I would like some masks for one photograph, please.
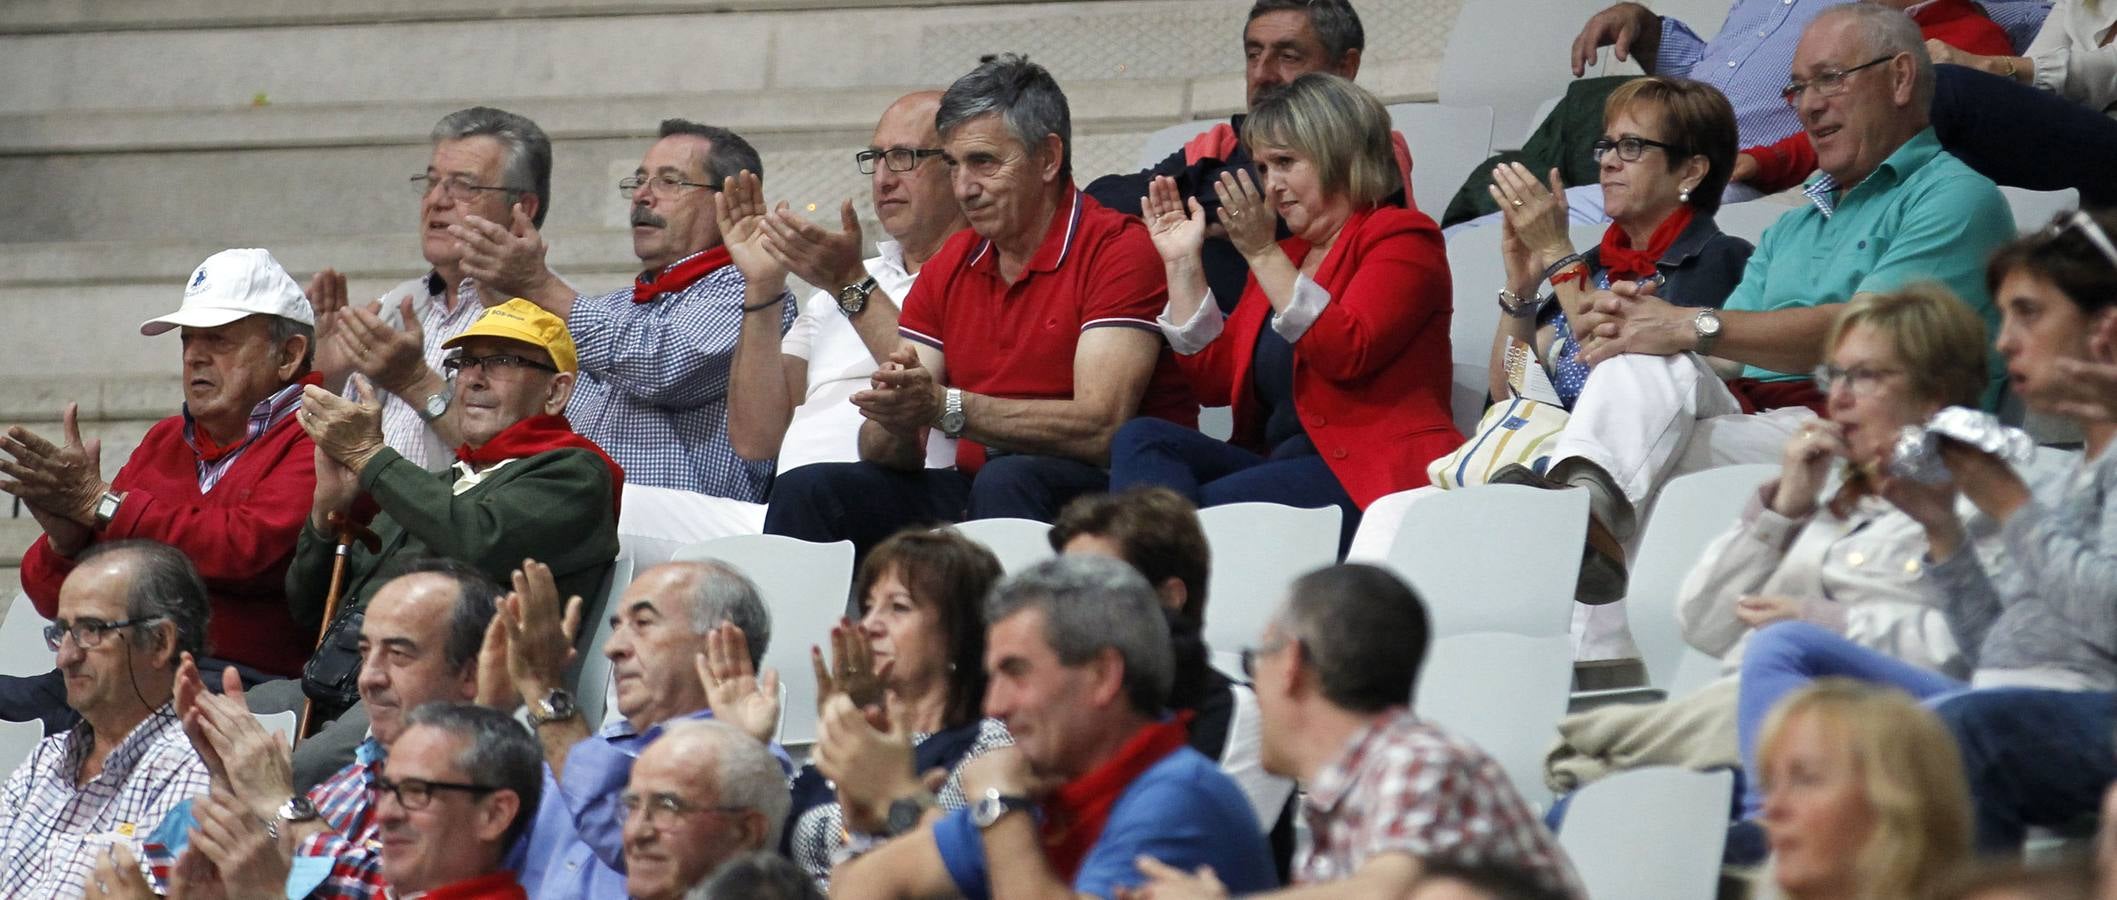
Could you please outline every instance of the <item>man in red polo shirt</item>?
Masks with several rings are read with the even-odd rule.
[[[142,335],[182,329],[183,411],[154,425],[111,482],[102,481],[98,442],[82,442],[73,405],[64,412],[64,444],[56,445],[17,425],[0,442],[11,460],[0,462],[0,489],[21,498],[45,532],[22,557],[21,584],[41,615],[55,616],[60,585],[73,568],[73,559],[94,543],[141,537],[174,546],[193,562],[207,587],[212,613],[207,642],[216,658],[199,662],[211,676],[233,663],[247,684],[297,673],[314,644],[313,632],[298,628],[286,602],[284,579],[315,488],[313,443],[293,419],[312,365],[314,315],[301,289],[265,249],[231,249],[212,255],[190,275],[179,310],[140,325]],[[42,717],[52,734],[77,720],[66,705],[62,680],[56,670],[34,678],[0,678],[0,718],[19,721]]]
[[[1070,167],[1070,120],[1065,96],[1047,71],[1017,55],[992,57],[947,89],[935,117],[954,191],[971,228],[952,236],[925,266],[902,306],[900,333],[906,342],[852,401],[868,419],[860,432],[860,463],[807,465],[778,479],[766,517],[765,532],[818,541],[850,539],[861,552],[906,525],[971,518],[1016,517],[1048,521],[1071,497],[1106,488],[1109,438],[1130,416],[1148,415],[1194,425],[1197,410],[1154,324],[1166,301],[1166,280],[1141,222],[1105,208],[1075,188]],[[854,259],[821,287],[839,293],[841,306],[854,311],[883,293]],[[955,469],[923,469],[924,435],[930,426],[960,439]]]

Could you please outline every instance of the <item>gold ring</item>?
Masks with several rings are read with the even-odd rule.
[[[1513,199],[1511,202],[1513,207],[1518,208],[1522,207],[1525,202],[1520,199]]]

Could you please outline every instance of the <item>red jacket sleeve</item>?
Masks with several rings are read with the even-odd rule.
[[[1333,382],[1361,381],[1393,363],[1437,316],[1445,315],[1452,307],[1452,289],[1445,248],[1440,232],[1424,216],[1393,216],[1385,226],[1376,230],[1350,278],[1335,277],[1335,272],[1319,270],[1319,283],[1339,285],[1323,312],[1294,345],[1305,365]]]
[[[1940,41],[1962,51],[1982,56],[2016,56],[2012,42],[2002,27],[1988,17],[1964,15],[1929,27],[1921,25],[1922,37]]]
[[[103,539],[147,538],[175,546],[194,562],[202,579],[211,582],[245,583],[257,581],[276,588],[312,505],[315,488],[314,446],[306,435],[297,433],[287,442],[249,448],[245,454],[277,449],[277,458],[258,461],[269,467],[240,502],[223,505],[198,505],[162,498],[141,489],[127,489],[124,503],[102,534]]]
[[[1763,193],[1777,193],[1802,184],[1817,167],[1817,158],[1812,142],[1806,132],[1798,131],[1773,144],[1745,149],[1742,153],[1757,161],[1759,172],[1749,183]]]

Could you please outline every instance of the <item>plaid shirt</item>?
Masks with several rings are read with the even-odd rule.
[[[200,493],[209,493],[228,470],[232,468],[248,447],[272,427],[299,409],[305,382],[298,381],[289,385],[257,404],[249,416],[243,440],[223,456],[209,461],[200,451],[195,424],[186,404],[183,409],[184,425],[182,431],[183,440],[199,456],[196,461]]]
[[[166,704],[134,728],[105,758],[102,770],[84,783],[77,778],[88,751],[89,733],[85,725],[40,741],[28,761],[15,770],[0,791],[0,899],[78,897],[84,891],[98,852],[107,844],[124,842],[138,859],[146,859],[141,842],[177,803],[208,791],[210,776],[180,727],[170,704]]]
[[[436,271],[423,276],[404,282],[383,296],[380,316],[393,327],[403,328],[399,306],[402,299],[410,296],[423,333],[423,360],[437,372],[446,353],[442,344],[465,331],[485,310],[476,281],[466,277],[459,285],[452,304],[446,296],[446,283]],[[421,467],[433,471],[453,460],[452,448],[444,445],[410,402],[383,391],[382,429],[386,445]],[[347,392],[350,397],[353,389],[348,384]]]
[[[727,431],[727,398],[734,348],[740,332],[745,279],[732,263],[711,272],[684,289],[646,303],[634,303],[632,286],[602,296],[576,298],[567,323],[578,350],[580,372],[567,414],[577,432],[602,447],[624,470],[627,483],[696,492],[750,502],[764,502],[773,471],[772,461],[748,462],[735,455]],[[791,292],[782,292],[780,330],[784,335],[798,310]]]
[[[386,896],[379,849],[379,818],[371,787],[375,770],[385,758],[385,750],[370,736],[356,748],[355,761],[309,791],[309,799],[315,804],[328,830],[305,840],[297,850],[296,857],[331,859],[330,869],[311,888],[308,896],[350,900],[364,900]]]
[[[1548,886],[1582,899],[1586,896],[1560,847],[1508,782],[1501,767],[1473,745],[1419,719],[1408,709],[1397,709],[1352,738],[1336,761],[1325,767],[1309,784],[1301,813],[1313,832],[1313,845],[1296,857],[1293,873],[1296,884],[1318,884],[1350,877],[1370,858],[1398,851],[1419,859],[1443,859],[1468,864],[1499,862],[1522,867]]]

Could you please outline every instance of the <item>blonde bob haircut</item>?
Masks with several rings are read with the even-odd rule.
[[[1921,282],[1892,292],[1861,294],[1846,304],[1828,331],[1823,348],[1827,357],[1853,327],[1865,326],[1889,342],[1902,363],[1912,393],[1923,399],[1945,405],[1976,407],[1987,386],[1988,344],[1985,324],[1969,306],[1937,283]]]
[[[1770,771],[1789,723],[1803,718],[1816,724],[1826,744],[1849,750],[1854,774],[1873,813],[1874,829],[1858,853],[1856,869],[1861,875],[1859,898],[1919,898],[1947,880],[1963,860],[1971,859],[1971,807],[1960,758],[1952,737],[1937,717],[1900,691],[1851,679],[1823,678],[1784,699],[1767,717],[1758,747],[1759,776]]]
[[[1322,191],[1327,195],[1348,196],[1358,208],[1374,207],[1403,187],[1395,156],[1390,118],[1385,108],[1373,95],[1340,76],[1313,71],[1262,97],[1245,120],[1241,137],[1254,158],[1262,147],[1286,148],[1308,158],[1316,169]]]

